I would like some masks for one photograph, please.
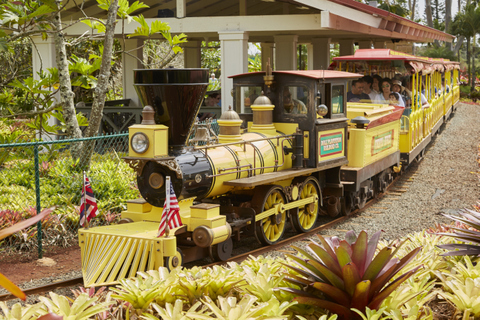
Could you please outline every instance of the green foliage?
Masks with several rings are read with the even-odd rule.
[[[382,9],[395,14],[403,17],[407,17],[410,13],[407,6],[407,2],[404,0],[396,0],[392,1],[379,1],[379,5],[378,8]]]
[[[218,78],[221,72],[221,58],[220,41],[214,41],[208,42],[202,41],[201,52],[201,64],[202,68],[208,68],[211,73],[215,73],[216,77]]]
[[[320,243],[311,242],[305,250],[294,247],[303,257],[286,254],[295,265],[286,264],[292,271],[287,279],[293,284],[303,287],[303,290],[288,288],[282,288],[282,290],[295,294],[297,302],[326,309],[339,315],[339,319],[353,319],[358,317],[350,311],[352,307],[365,314],[367,307],[373,310],[378,310],[384,300],[404,281],[416,272],[419,267],[410,270],[398,277],[397,273],[402,269],[417,255],[421,248],[416,248],[400,260],[394,257],[402,243],[395,248],[391,246],[385,247],[374,256],[381,232],[377,232],[368,242],[367,234],[363,231],[357,236],[351,231],[346,234],[346,240],[341,241],[335,237],[326,239],[319,235]],[[393,277],[397,278],[393,282],[389,283]]]
[[[417,52],[419,56],[424,56],[434,58],[443,58],[448,59],[452,61],[456,61],[457,59],[454,52],[444,45],[437,46],[435,45],[430,45],[432,46],[428,46],[420,48]]]
[[[464,243],[445,244],[437,246],[442,249],[453,250],[443,254],[445,256],[460,256],[467,255],[480,256],[480,231],[480,213],[476,211],[466,209],[459,212],[459,216],[447,215],[443,214],[448,218],[461,223],[466,226],[462,228],[458,227],[450,227],[455,232],[451,233],[438,233],[442,235],[455,238],[455,239]]]

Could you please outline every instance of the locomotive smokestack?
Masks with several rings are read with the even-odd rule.
[[[172,69],[146,69],[134,70],[134,84],[136,91],[143,106],[152,106],[155,112],[155,123],[166,125],[169,129],[169,146],[176,148],[182,148],[186,143],[190,130],[193,125],[207,89],[209,74],[208,69]]]

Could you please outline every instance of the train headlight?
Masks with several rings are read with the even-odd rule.
[[[131,140],[131,146],[133,150],[137,153],[142,153],[146,152],[149,146],[149,139],[144,133],[138,132],[133,135],[133,136]]]

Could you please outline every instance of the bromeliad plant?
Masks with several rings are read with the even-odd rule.
[[[437,233],[441,235],[452,237],[462,242],[468,242],[466,243],[457,243],[438,245],[438,247],[442,249],[453,250],[441,255],[446,256],[460,256],[469,255],[480,256],[480,231],[480,213],[469,209],[464,209],[466,210],[458,212],[460,216],[444,215],[446,217],[460,223],[464,224],[465,228],[454,226],[450,227],[451,230],[454,230],[453,233]],[[472,243],[474,244],[467,244]]]
[[[296,295],[295,301],[301,304],[305,304],[328,310],[339,315],[339,319],[359,319],[359,315],[350,309],[354,308],[365,314],[367,307],[372,310],[378,310],[385,299],[404,281],[416,272],[421,267],[418,266],[397,277],[398,272],[409,263],[418,253],[421,249],[420,247],[413,250],[401,259],[394,257],[403,242],[396,247],[390,246],[385,247],[375,254],[380,236],[380,232],[375,233],[369,242],[366,232],[362,231],[357,238],[353,231],[349,231],[346,235],[346,239],[341,241],[337,237],[327,238],[318,235],[320,243],[312,241],[305,250],[294,247],[304,258],[290,254],[286,254],[297,266],[285,264],[291,270],[285,279],[295,285],[300,286],[303,290],[292,288],[278,288]],[[388,282],[397,275],[393,282]]]

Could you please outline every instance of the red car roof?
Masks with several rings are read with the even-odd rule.
[[[340,71],[332,70],[297,70],[293,71],[274,71],[271,73],[275,76],[277,74],[288,74],[300,76],[309,78],[318,79],[353,79],[363,77],[362,74]],[[229,76],[229,78],[236,78],[256,74],[265,75],[267,72],[251,72],[249,73],[239,74],[237,75]]]

